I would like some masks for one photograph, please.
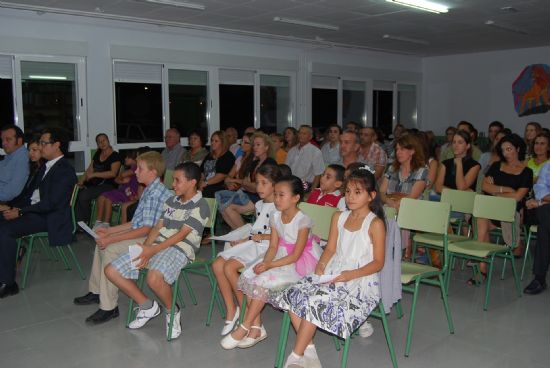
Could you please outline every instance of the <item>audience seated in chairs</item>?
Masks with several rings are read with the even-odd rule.
[[[40,141],[42,156],[46,161],[38,173],[40,180],[31,196],[31,204],[20,208],[15,207],[4,212],[4,216],[7,221],[0,224],[0,298],[18,293],[18,286],[15,281],[16,263],[17,239],[22,236],[40,232],[48,232],[49,246],[55,246],[66,245],[72,243],[73,231],[73,225],[70,206],[70,200],[73,189],[77,181],[74,169],[63,156],[68,144],[62,140],[58,132],[53,130],[45,130],[41,136]]]

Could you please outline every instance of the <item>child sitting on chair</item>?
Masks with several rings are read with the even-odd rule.
[[[166,321],[167,335],[169,330],[170,310],[173,296],[171,286],[179,276],[181,270],[186,264],[195,259],[195,252],[199,249],[203,230],[210,216],[210,210],[208,204],[198,189],[198,184],[201,177],[200,168],[195,163],[188,162],[178,165],[174,169],[172,186],[176,194],[165,201],[163,213],[159,221],[150,232],[143,244],[137,244],[143,249],[137,258],[132,259],[129,253],[124,254],[105,268],[105,274],[111,282],[124,292],[138,304],[138,311],[135,318],[129,325],[130,330],[142,328],[150,319],[160,315],[160,308],[157,301],[148,299],[131,279],[138,279],[140,269],[148,268],[147,283],[149,287],[158,297],[166,309]],[[176,305],[171,338],[176,338],[181,334],[180,313],[179,309]]]
[[[94,226],[94,230],[102,227],[108,227],[110,224],[113,204],[121,204],[137,200],[138,188],[138,181],[136,176],[137,160],[137,150],[130,150],[127,154],[124,162],[126,169],[119,174],[115,179],[115,183],[120,184],[118,188],[101,194],[97,200],[97,219]]]
[[[271,236],[268,250],[263,258],[246,268],[239,278],[238,287],[248,298],[248,306],[242,324],[231,333],[227,334],[221,341],[222,347],[227,350],[239,347],[243,348],[250,347],[263,340],[267,337],[265,329],[259,322],[260,314],[266,303],[275,304],[277,299],[286,288],[314,270],[319,256],[320,250],[310,232],[313,225],[311,219],[298,209],[298,204],[303,197],[303,183],[297,176],[287,176],[279,179],[275,185],[275,192],[274,201],[277,209],[271,219]]]
[[[345,201],[342,200],[342,196],[340,189],[343,183],[344,179],[345,168],[343,166],[336,164],[332,164],[327,166],[323,174],[320,179],[320,187],[313,190],[310,194],[307,200],[307,203],[331,207],[336,207],[341,210],[345,210]]]
[[[227,249],[220,253],[213,263],[212,267],[218,283],[220,291],[225,303],[227,314],[227,319],[221,333],[222,337],[233,331],[235,324],[239,317],[244,295],[237,288],[237,282],[242,268],[247,267],[262,259],[268,249],[271,230],[271,220],[276,209],[274,203],[274,186],[280,175],[280,171],[277,165],[263,164],[256,173],[256,185],[257,193],[262,200],[255,203],[256,211],[256,220],[252,226],[248,237],[226,244]],[[233,294],[236,298],[239,305],[235,305]],[[256,325],[261,325],[259,319]]]
[[[383,206],[376,191],[375,176],[368,168],[353,171],[345,182],[345,199],[349,210],[335,213],[332,218],[328,242],[315,270],[315,275],[309,276],[288,288],[279,301],[280,308],[288,309],[292,324],[297,333],[296,341],[292,352],[287,359],[285,367],[300,367],[321,366],[312,340],[318,327],[344,339],[348,338],[367,318],[380,301],[379,277],[378,272],[383,268],[385,252],[385,227]],[[319,279],[323,275],[329,279],[327,281]]]

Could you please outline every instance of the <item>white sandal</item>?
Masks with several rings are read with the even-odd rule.
[[[221,335],[224,336],[233,331],[236,323],[238,321],[240,314],[240,308],[238,307],[237,306],[234,316],[232,320],[226,320],[225,323],[224,327],[222,328]]]
[[[224,338],[223,337],[220,343],[222,347],[226,350],[230,350],[236,348],[240,342],[246,339],[250,331],[250,330],[243,325],[242,324],[238,326],[243,329],[246,333],[246,335],[240,340],[236,340],[236,339],[232,337],[231,333],[227,334]],[[234,330],[236,331],[238,328]]]
[[[237,346],[240,348],[248,348],[253,346],[267,338],[267,334],[265,329],[263,325],[261,326],[251,326],[251,330],[253,329],[260,330],[260,336],[256,337],[257,338],[248,337],[248,336],[243,339],[239,342]]]

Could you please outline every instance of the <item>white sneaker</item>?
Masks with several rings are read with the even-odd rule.
[[[151,319],[159,315],[160,313],[160,309],[158,303],[155,301],[153,301],[153,305],[151,308],[143,310],[138,307],[136,308],[138,311],[134,320],[127,326],[131,329],[138,329],[142,327]]]
[[[306,367],[305,360],[304,356],[299,356],[293,352],[287,357],[287,359],[285,363],[284,368],[304,368]]]
[[[372,325],[369,321],[365,321],[361,327],[360,325],[359,331],[359,335],[364,338],[370,337],[374,332],[373,326]]]
[[[181,310],[177,310],[179,311],[174,314],[173,326],[172,329],[171,339],[175,339],[179,337],[182,331],[180,320]],[[170,313],[166,314],[166,333],[168,337],[170,318]]]
[[[307,346],[304,352],[304,356],[306,365],[309,368],[322,368],[322,366],[317,354],[316,350],[315,345],[312,344]]]

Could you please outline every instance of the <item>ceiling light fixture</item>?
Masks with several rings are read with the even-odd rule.
[[[395,36],[387,34],[385,34],[381,37],[384,39],[387,39],[399,41],[412,43],[424,45],[428,45],[430,44],[429,42],[424,40],[411,38],[399,36]]]
[[[496,28],[506,31],[524,35],[525,35],[529,34],[527,32],[520,29],[515,28],[502,25],[496,23],[496,22],[492,20],[488,20],[485,22],[485,26],[486,25]]]
[[[286,23],[290,24],[299,25],[317,28],[338,31],[340,26],[336,26],[328,24],[313,22],[302,20],[290,18],[280,17],[277,16],[273,18],[273,21]]]
[[[204,10],[206,9],[205,5],[201,4],[185,2],[174,0],[142,0],[149,3],[151,3],[179,7],[197,10]]]
[[[29,79],[33,79],[50,80],[67,80],[67,77],[63,76],[57,76],[39,75],[29,75]]]
[[[385,0],[388,2],[395,3],[406,6],[421,10],[439,14],[448,12],[448,8],[446,6],[429,1],[423,0]]]

